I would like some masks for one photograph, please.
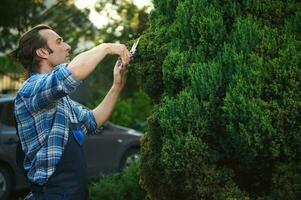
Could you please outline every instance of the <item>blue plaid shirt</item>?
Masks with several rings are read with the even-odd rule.
[[[69,123],[80,123],[81,130],[85,133],[94,131],[97,127],[95,119],[92,111],[86,109],[70,99],[68,94],[75,90],[81,82],[74,79],[70,72],[67,68],[67,64],[62,64],[55,67],[51,74],[34,74],[26,80],[18,92],[15,101],[15,114],[18,126],[19,135],[23,150],[25,154],[24,167],[27,172],[27,176],[30,181],[41,185],[47,182],[48,178],[54,173],[56,166],[60,160],[69,136]]]

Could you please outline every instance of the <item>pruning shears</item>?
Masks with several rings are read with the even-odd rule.
[[[136,51],[138,45],[140,40],[140,36],[134,43],[131,48],[130,51],[131,56],[130,58],[131,62],[134,58]],[[119,59],[119,63],[118,66],[121,67],[124,65],[122,63]]]
[[[139,43],[140,39],[140,36],[134,43],[131,49],[130,50],[131,55],[131,59],[132,61],[134,57],[136,52],[136,49]]]

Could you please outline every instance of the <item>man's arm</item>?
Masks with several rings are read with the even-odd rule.
[[[127,65],[129,63],[130,59],[130,53],[127,49],[125,45],[121,44],[103,43],[89,50],[82,53],[77,56],[69,63],[68,68],[75,79],[79,80],[83,80],[94,70],[97,65],[106,55],[111,54],[119,55],[123,64],[123,65]]]
[[[94,109],[93,110],[93,114],[95,118],[98,127],[101,127],[109,118],[114,108],[120,94],[125,84],[128,70],[127,71],[127,66],[125,65],[122,67],[118,66],[118,60],[114,68],[114,80],[113,85],[101,103]]]

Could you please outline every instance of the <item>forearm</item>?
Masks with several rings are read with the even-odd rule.
[[[121,89],[117,87],[113,86],[112,87],[107,94],[101,103],[93,110],[93,114],[96,120],[97,126],[100,127],[108,120],[115,106],[119,96]]]
[[[76,56],[69,64],[68,67],[74,78],[78,80],[83,80],[94,70],[97,65],[106,55],[110,53],[110,45],[105,43],[97,46]]]

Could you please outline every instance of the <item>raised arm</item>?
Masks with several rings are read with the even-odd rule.
[[[95,118],[98,127],[102,126],[109,118],[114,108],[120,94],[125,84],[127,77],[127,66],[125,65],[122,67],[118,66],[118,60],[114,68],[114,80],[113,85],[101,103],[94,109],[93,110],[93,114]]]
[[[91,49],[80,54],[73,59],[68,66],[69,69],[74,78],[78,80],[83,80],[94,70],[96,66],[106,55],[110,54],[114,54],[120,56],[121,59],[123,64],[126,65],[129,63],[130,59],[130,53],[127,49],[125,45],[121,44],[103,43]]]

